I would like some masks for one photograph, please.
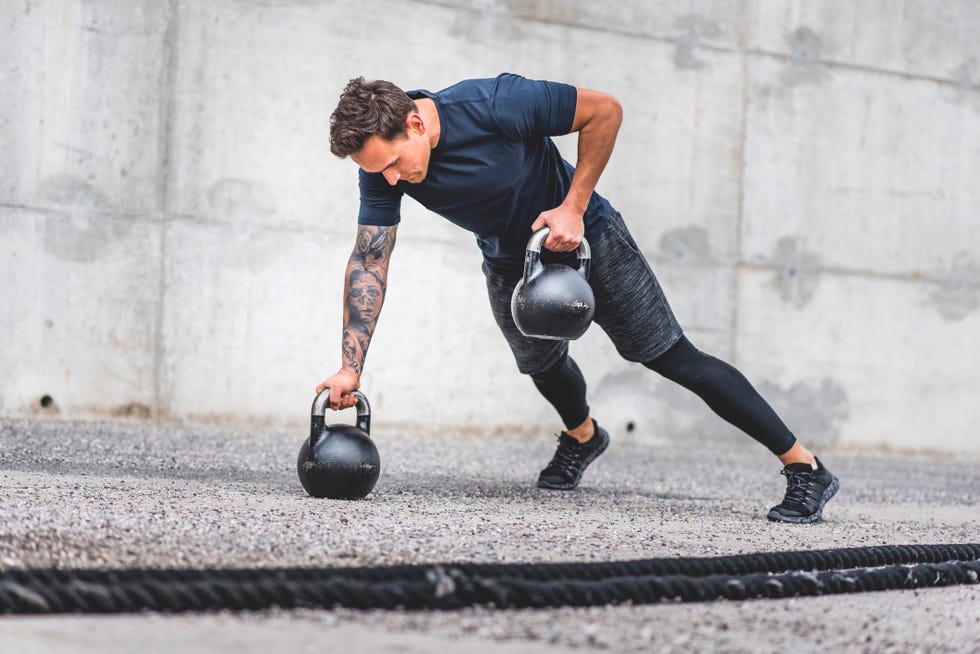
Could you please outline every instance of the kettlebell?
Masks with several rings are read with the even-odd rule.
[[[575,269],[563,264],[544,264],[540,261],[542,244],[550,232],[550,228],[545,227],[532,234],[527,246],[523,278],[518,283],[513,292],[511,306],[514,321],[518,328],[525,336],[557,340],[574,340],[583,335],[592,321],[595,309],[595,297],[588,280],[591,250],[584,236],[577,249],[579,268]]]
[[[300,481],[306,491],[312,496],[320,498],[343,499],[359,499],[369,494],[374,487],[380,475],[380,458],[378,450],[369,435],[370,427],[370,406],[366,397],[359,390],[352,393],[356,398],[357,421],[355,426],[341,424],[325,425],[325,414],[330,392],[328,387],[317,395],[312,405],[310,435],[303,443],[298,456],[297,468]]]

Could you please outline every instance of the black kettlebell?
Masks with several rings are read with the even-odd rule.
[[[547,226],[532,234],[527,246],[523,278],[518,283],[513,292],[511,306],[513,318],[518,328],[525,336],[557,340],[574,340],[583,335],[592,321],[595,309],[595,297],[588,280],[591,250],[584,236],[577,250],[579,269],[561,264],[544,264],[540,261],[542,244],[551,231]]]
[[[370,427],[370,406],[366,397],[359,390],[353,393],[356,398],[357,424],[353,426],[343,424],[325,425],[325,413],[329,399],[329,387],[317,395],[312,406],[310,437],[304,441],[299,453],[297,466],[299,478],[305,490],[312,496],[320,498],[343,499],[359,499],[369,494],[380,476],[380,458],[378,450],[369,435]]]

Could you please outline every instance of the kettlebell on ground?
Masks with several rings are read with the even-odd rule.
[[[543,242],[550,233],[550,228],[545,227],[532,234],[527,246],[523,278],[518,283],[512,295],[511,309],[515,324],[525,336],[556,340],[574,340],[583,335],[591,323],[595,310],[595,297],[588,280],[591,252],[588,242],[583,237],[577,250],[578,268],[556,263],[545,264],[541,262],[541,251]]]
[[[366,396],[359,391],[355,391],[357,418],[356,425],[337,424],[325,426],[325,413],[329,399],[329,387],[317,395],[312,405],[310,435],[303,443],[298,456],[297,468],[300,481],[306,491],[313,497],[337,499],[359,499],[368,495],[374,487],[380,475],[380,456],[378,450],[370,436],[370,406]]]

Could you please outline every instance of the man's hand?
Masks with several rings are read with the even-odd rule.
[[[584,234],[584,228],[583,215],[575,210],[564,205],[541,213],[531,227],[532,233],[546,226],[550,228],[550,233],[543,245],[546,249],[556,252],[566,252],[574,250],[579,246]]]
[[[331,377],[320,383],[316,388],[317,395],[325,388],[330,388],[329,407],[335,411],[355,406],[357,401],[352,393],[360,387],[360,377],[352,371],[346,369],[342,369]]]

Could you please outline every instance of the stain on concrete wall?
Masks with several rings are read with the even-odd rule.
[[[709,234],[704,228],[696,226],[689,226],[666,231],[659,240],[659,248],[662,255],[671,263],[681,265],[703,264],[710,261],[710,249]]]
[[[498,46],[502,43],[510,43],[518,41],[524,37],[524,31],[519,24],[518,19],[514,14],[487,7],[474,11],[460,11],[452,24],[451,32],[470,42]]]
[[[791,431],[810,448],[818,448],[834,445],[840,441],[842,427],[850,414],[850,401],[845,388],[830,378],[818,381],[798,382],[787,388],[771,383],[760,383],[758,389],[763,397],[767,400]]]
[[[46,220],[44,230],[44,247],[51,254],[61,259],[80,262],[91,262],[101,258],[114,241],[127,235],[132,227],[127,220],[109,216],[107,212],[112,208],[110,200],[99,190],[84,180],[71,175],[56,175],[43,180],[39,188],[39,195],[42,203],[64,208],[65,220]]]
[[[288,247],[291,241],[274,230],[251,230],[239,234],[234,237],[228,248],[228,255],[225,261],[236,268],[247,270],[253,274],[260,274],[274,268],[288,256]]]
[[[598,409],[601,414],[598,418],[610,432],[629,439],[638,433],[645,442],[663,442],[663,430],[658,428],[658,418],[655,408],[657,400],[655,394],[655,382],[657,375],[648,369],[636,366],[604,376],[589,388],[590,401],[594,409]]]
[[[249,180],[233,178],[223,178],[214,183],[208,190],[208,202],[215,218],[221,221],[230,221],[240,224],[258,225],[276,212],[276,204],[273,196],[262,184]]]
[[[688,14],[677,19],[674,26],[683,32],[675,38],[675,45],[672,60],[679,69],[698,70],[707,67],[707,62],[697,57],[697,50],[704,45],[706,39],[716,38],[721,34],[721,30],[717,24],[710,20],[697,14]]]
[[[980,113],[980,64],[976,57],[971,57],[950,73],[953,83],[951,97],[954,102],[967,104],[976,111]]]
[[[821,65],[820,58],[824,51],[825,47],[820,35],[808,27],[803,26],[798,28],[788,35],[787,42],[790,49],[790,55],[786,67],[781,73],[780,78],[783,85],[787,87],[792,87],[805,84],[820,84],[829,74],[825,67]]]
[[[43,203],[72,208],[82,208],[107,209],[111,208],[109,201],[105,194],[83,179],[73,175],[65,174],[59,174],[47,178],[41,182],[39,189],[40,198]]]
[[[930,295],[930,302],[943,318],[950,321],[961,321],[980,307],[980,261],[977,254],[969,251],[962,251],[954,257],[949,274]]]
[[[776,268],[772,283],[780,297],[785,301],[799,308],[805,307],[812,299],[819,285],[820,279],[821,257],[816,253],[805,250],[797,237],[783,237],[777,242],[771,262]]]

